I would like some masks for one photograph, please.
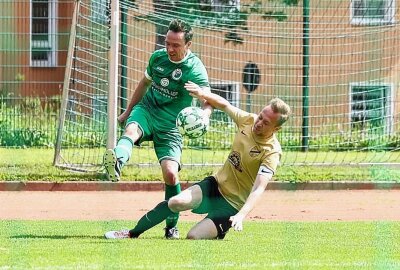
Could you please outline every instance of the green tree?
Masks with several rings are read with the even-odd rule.
[[[139,19],[144,18],[153,22],[156,28],[156,34],[155,49],[159,49],[164,46],[165,34],[167,31],[169,21],[174,18],[180,18],[189,22],[193,25],[202,26],[215,29],[215,31],[225,32],[225,42],[232,42],[236,45],[244,42],[243,38],[237,33],[240,31],[248,31],[247,22],[249,14],[259,14],[264,20],[275,20],[282,21],[287,19],[287,15],[282,10],[263,10],[263,0],[250,1],[245,4],[241,5],[239,0],[188,0],[184,1],[164,0],[153,0],[154,13],[148,15],[136,17]],[[280,2],[288,6],[293,6],[298,4],[298,0],[266,0],[269,2],[273,1]]]

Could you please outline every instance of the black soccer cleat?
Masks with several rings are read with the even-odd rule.
[[[179,232],[177,228],[178,227],[174,227],[170,228],[166,228],[164,229],[165,231],[165,238],[168,239],[179,239]]]

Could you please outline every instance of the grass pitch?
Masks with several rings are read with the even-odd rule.
[[[56,168],[52,164],[54,149],[37,149],[33,148],[25,149],[12,149],[0,148],[0,181],[50,181],[54,182],[73,181],[102,181],[106,179],[104,174],[86,173],[80,173],[63,170]],[[363,181],[380,182],[385,181],[396,182],[400,182],[400,171],[398,167],[394,166],[377,165],[373,166],[336,166],[285,166],[279,167],[274,179],[278,181],[302,182],[319,181]],[[162,174],[159,166],[151,167],[138,168],[134,166],[126,166],[123,171],[122,176],[122,181],[155,181],[162,180]],[[180,179],[183,181],[198,181],[211,174],[216,171],[219,167],[201,167],[183,168],[180,173]],[[319,152],[317,153],[308,153],[310,160],[318,162],[318,157],[332,156],[339,160],[344,160],[344,158],[355,158],[357,153],[353,154],[340,152],[332,154]],[[194,154],[193,156],[199,156],[205,160],[211,159],[215,153],[211,151],[203,151],[201,155]],[[365,152],[365,160],[372,160],[383,153]],[[285,153],[290,159],[305,153]],[[398,162],[398,160],[390,160],[387,162]],[[142,149],[135,149],[135,151],[146,151]],[[227,153],[217,153],[222,156]],[[184,159],[183,162],[190,162]],[[130,164],[134,164],[133,160]]]
[[[122,228],[131,228],[135,223],[123,221],[0,221],[0,269],[205,269],[400,269],[400,222],[259,222],[249,221],[245,223],[245,230],[241,232],[230,231],[224,240],[203,241],[179,240],[163,240],[162,224],[144,233],[140,239],[106,240],[102,236],[105,231]],[[185,235],[193,224],[182,222],[180,226],[181,236]]]

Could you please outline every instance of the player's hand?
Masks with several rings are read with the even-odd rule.
[[[120,115],[119,115],[117,119],[119,123],[124,123],[129,116],[130,113],[129,113],[126,111],[124,112]]]
[[[189,91],[190,95],[197,98],[202,99],[201,96],[203,90],[202,90],[200,86],[190,81],[188,81],[185,85],[186,90]]]
[[[231,216],[229,220],[231,223],[231,227],[236,231],[242,231],[243,229],[243,222],[244,216],[243,216],[239,213],[234,216]]]

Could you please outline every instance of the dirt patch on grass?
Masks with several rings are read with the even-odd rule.
[[[314,191],[310,190],[282,191],[268,190],[263,195],[257,206],[250,214],[248,220],[279,221],[361,221],[384,220],[400,220],[400,190],[340,190]],[[0,219],[37,220],[137,220],[161,201],[164,197],[164,193],[160,191],[145,192],[141,191],[130,192],[110,191],[87,192],[21,191],[2,191],[0,195],[0,202],[1,208]],[[203,216],[193,214],[188,211],[181,213],[181,220],[192,221],[201,220]]]

